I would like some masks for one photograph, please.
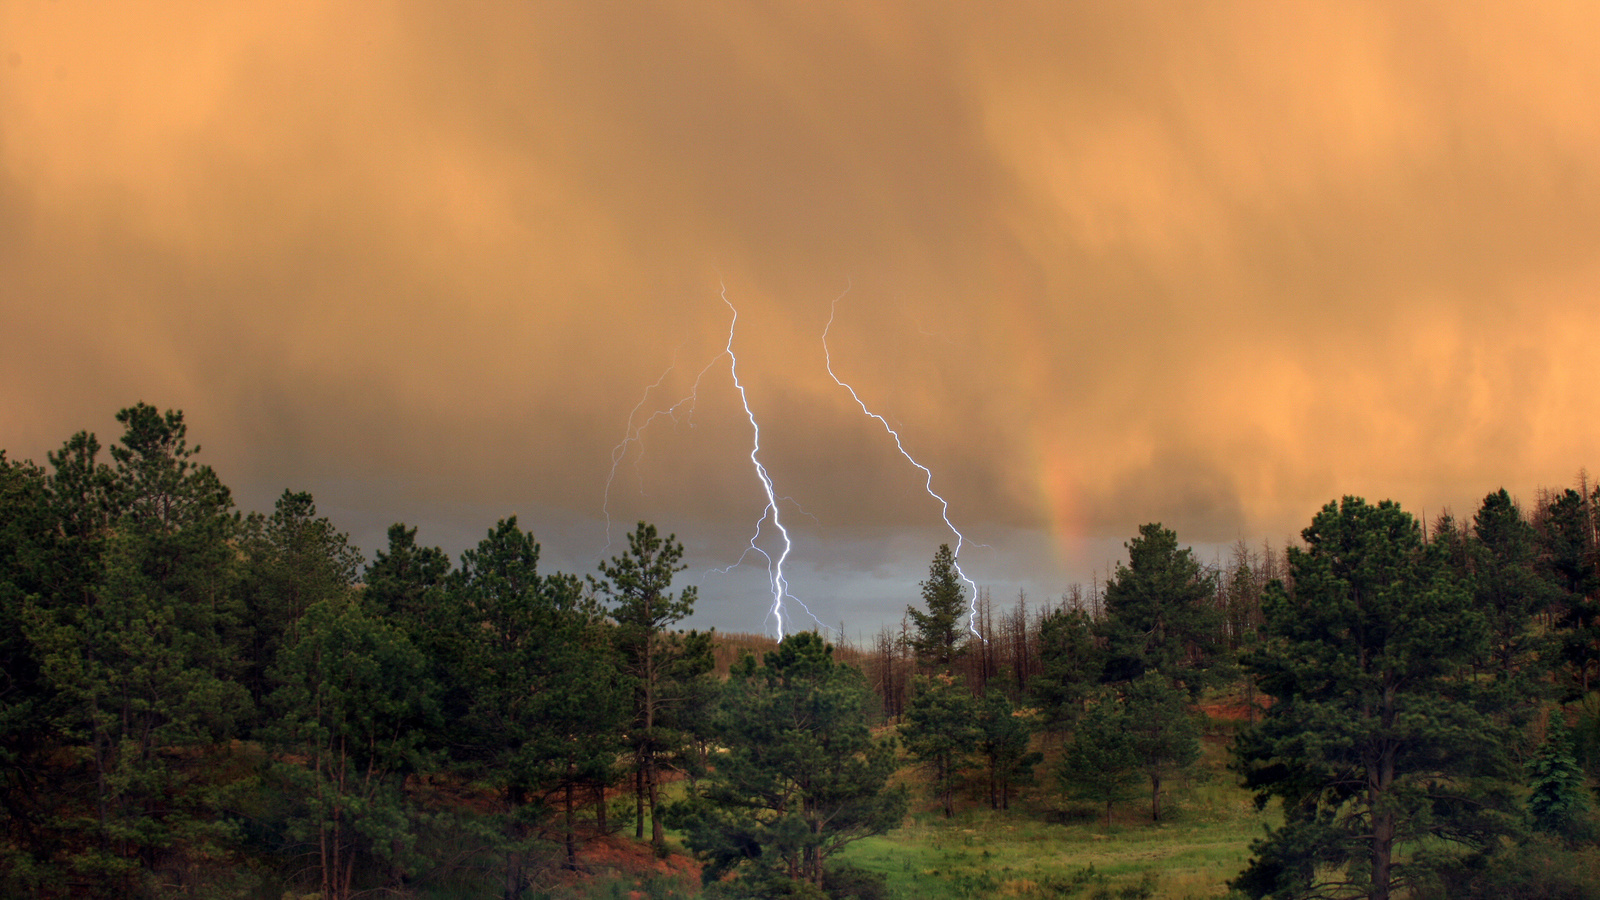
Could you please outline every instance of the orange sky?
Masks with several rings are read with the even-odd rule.
[[[591,572],[605,545],[601,506],[612,453],[646,387],[675,365],[650,402],[678,400],[728,337],[721,285],[741,315],[734,346],[777,490],[800,543],[790,575],[824,622],[869,628],[911,602],[944,529],[920,476],[826,374],[820,336],[834,298],[844,292],[830,339],[836,370],[896,426],[973,542],[962,562],[999,597],[1047,598],[1105,568],[1140,523],[1159,520],[1202,547],[1296,534],[1319,505],[1346,492],[1464,516],[1501,485],[1525,500],[1592,464],[1600,420],[1593,345],[1600,314],[1600,7],[1590,3],[905,3],[106,4],[22,2],[0,4],[0,309],[5,319],[0,441],[10,457],[37,459],[83,427],[115,439],[114,411],[139,400],[185,410],[195,439],[246,509],[267,509],[282,488],[305,489],[370,551],[392,520],[422,525],[422,539],[456,551],[512,512],[543,539],[549,565]],[[607,505],[619,524],[645,517],[685,539],[703,595],[701,625],[761,630],[763,573],[703,574],[736,558],[763,503],[725,359],[707,371],[693,419],[659,420],[626,455]]]

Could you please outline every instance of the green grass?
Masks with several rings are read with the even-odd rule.
[[[1065,806],[1048,790],[1049,766],[1040,766],[1040,787],[1005,812],[994,812],[972,801],[952,819],[944,820],[937,810],[919,806],[906,826],[886,835],[860,841],[842,854],[842,860],[886,876],[894,896],[932,900],[987,897],[1114,897],[1197,898],[1226,896],[1226,884],[1247,862],[1249,844],[1273,818],[1255,811],[1248,793],[1236,786],[1234,776],[1225,770],[1225,751],[1219,743],[1207,742],[1205,758],[1188,778],[1171,786],[1160,825],[1149,822],[1148,800],[1118,805],[1108,828],[1101,807]]]
[[[1051,760],[1038,767],[1036,785],[1024,791],[1006,812],[992,812],[976,792],[962,799],[955,817],[946,821],[909,764],[896,776],[913,790],[913,809],[903,828],[853,844],[833,860],[884,875],[892,896],[906,900],[956,900],[960,898],[1157,898],[1178,900],[1227,896],[1226,883],[1247,864],[1249,844],[1280,819],[1275,812],[1257,813],[1250,796],[1227,769],[1226,729],[1210,729],[1201,761],[1184,777],[1168,782],[1163,802],[1164,822],[1151,823],[1148,796],[1117,805],[1108,828],[1102,806],[1064,802],[1055,787]],[[663,879],[641,892],[641,881],[603,878],[543,895],[552,898],[613,898],[638,890],[643,896],[699,896],[695,887]],[[686,784],[664,784],[665,797],[681,797]],[[674,851],[683,852],[681,836],[668,830],[668,844]],[[1046,747],[1048,757],[1056,756],[1055,747]]]

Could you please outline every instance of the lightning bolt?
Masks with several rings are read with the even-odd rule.
[[[739,313],[726,295],[726,286],[722,285],[720,297],[733,313],[728,339],[724,352],[730,359],[730,374],[752,428],[753,438],[750,459],[764,490],[767,501],[746,551],[734,565],[738,565],[749,552],[754,551],[767,559],[773,602],[770,613],[776,624],[776,637],[781,641],[784,636],[784,599],[794,600],[821,629],[828,631],[833,630],[819,619],[804,602],[790,593],[787,580],[783,573],[783,567],[792,551],[792,541],[788,531],[781,521],[779,503],[771,476],[760,460],[760,427],[749,404],[745,388],[737,374],[738,359],[733,350],[733,339]],[[758,546],[762,524],[770,517],[782,540],[783,548],[776,558]]]
[[[933,474],[930,469],[919,462],[905,449],[900,435],[884,418],[867,407],[853,387],[839,378],[831,364],[831,355],[827,343],[827,337],[836,316],[837,303],[849,292],[849,286],[834,299],[830,308],[830,315],[822,334],[822,342],[828,374],[841,387],[848,391],[865,415],[878,421],[892,438],[902,456],[925,475],[924,490],[940,504],[943,521],[956,538],[953,561],[958,577],[970,587],[968,627],[971,633],[980,640],[987,641],[976,628],[978,586],[960,567],[959,558],[965,539],[961,531],[952,523],[948,513],[949,505],[945,498],[933,490]]]
[[[793,542],[780,517],[780,499],[777,495],[772,477],[760,459],[761,443],[760,426],[748,400],[747,392],[738,375],[738,358],[733,348],[739,313],[727,296],[726,285],[722,284],[720,298],[732,313],[727,340],[723,350],[711,359],[698,373],[688,394],[670,406],[656,410],[636,426],[635,421],[653,393],[658,390],[676,366],[676,361],[646,390],[629,414],[623,440],[612,449],[610,471],[606,483],[602,506],[605,517],[607,543],[602,555],[612,547],[609,498],[617,470],[633,444],[642,444],[642,433],[659,418],[667,417],[678,423],[679,410],[686,405],[691,418],[698,399],[698,391],[706,373],[725,356],[729,359],[730,376],[752,430],[753,438],[750,458],[767,501],[746,549],[731,566],[711,570],[724,574],[739,566],[750,553],[754,552],[766,559],[773,600],[769,614],[776,623],[776,636],[780,641],[784,636],[785,619],[784,600],[794,600],[821,629],[832,631],[805,604],[791,593],[783,568],[793,550]],[[775,557],[760,546],[763,525],[770,518],[782,541],[782,548]]]
[[[602,557],[609,551],[613,544],[609,506],[609,498],[617,470],[621,462],[626,456],[629,446],[640,441],[643,430],[659,416],[668,411],[658,410],[636,428],[634,424],[635,417],[648,400],[651,393],[660,387],[676,365],[675,360],[653,384],[646,388],[640,400],[630,412],[628,418],[623,440],[613,448],[611,455],[611,465],[603,493],[602,510],[605,522],[606,545],[601,552]]]
[[[678,423],[678,410],[687,403],[692,428],[692,415],[698,399],[698,391],[706,372],[710,370],[723,355],[719,353],[697,374],[688,394],[670,406],[656,410],[636,427],[634,421],[640,411],[646,404],[651,394],[661,386],[676,367],[676,361],[666,369],[654,383],[646,388],[640,400],[629,413],[624,438],[612,449],[611,464],[603,495],[602,510],[605,521],[606,544],[600,555],[608,553],[612,545],[611,522],[609,511],[609,498],[617,470],[626,456],[631,445],[638,444],[642,447],[642,436],[644,431],[659,418],[667,417]],[[636,469],[642,457],[635,459]]]
[[[733,315],[724,352],[730,359],[730,374],[753,432],[752,450],[749,457],[768,500],[750,543],[750,548],[768,559],[769,578],[773,596],[773,605],[770,612],[776,623],[777,638],[781,641],[784,635],[783,600],[788,593],[787,581],[783,573],[783,566],[792,551],[792,542],[786,527],[782,524],[772,478],[759,458],[760,446],[760,427],[748,401],[746,390],[737,373],[738,360],[733,350],[733,340],[739,313],[726,296],[726,286],[723,284],[720,296]],[[762,525],[769,516],[781,536],[783,548],[775,559],[757,545]]]

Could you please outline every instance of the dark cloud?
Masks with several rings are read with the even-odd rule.
[[[394,518],[422,524],[456,550],[503,514],[519,513],[563,566],[590,568],[605,545],[600,498],[630,410],[671,365],[645,412],[682,399],[705,369],[695,415],[654,424],[619,468],[608,507],[615,520],[657,519],[723,565],[737,556],[763,503],[723,349],[734,303],[740,376],[763,425],[763,451],[801,548],[794,571],[842,619],[854,605],[892,618],[946,533],[921,478],[824,370],[821,331],[841,293],[830,341],[836,368],[901,434],[979,545],[966,552],[997,594],[1046,594],[1101,569],[1140,522],[1161,521],[1200,542],[1290,535],[1325,501],[1346,491],[1458,512],[1501,484],[1521,493],[1567,481],[1596,443],[1596,403],[1588,375],[1600,237],[1600,69],[1587,45],[1600,15],[1585,6],[1071,4],[981,10],[960,4],[540,4],[241,7],[13,5],[0,8],[0,293],[12,343],[1,357],[0,445],[35,459],[80,427],[114,437],[112,412],[139,399],[186,410],[199,441],[245,503],[265,507],[284,486],[310,490],[370,547]],[[719,615],[759,605],[759,579],[704,582]]]
[[[1150,521],[1158,521],[1192,541],[1218,544],[1254,537],[1246,532],[1247,523],[1239,487],[1231,472],[1199,452],[1160,447],[1141,468],[1127,473],[1092,497],[1089,505],[1091,530],[1100,534],[1113,534]]]

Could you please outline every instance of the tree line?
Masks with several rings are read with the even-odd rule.
[[[872,879],[834,860],[849,842],[898,826],[911,800],[890,778],[903,761],[920,766],[930,799],[947,817],[967,798],[1004,810],[1053,750],[1049,792],[1105,807],[1143,796],[1159,821],[1167,785],[1199,756],[1199,700],[1232,691],[1251,712],[1233,748],[1239,777],[1285,814],[1233,885],[1250,896],[1386,896],[1443,885],[1457,897],[1501,877],[1530,835],[1593,842],[1585,770],[1600,759],[1598,489],[1547,492],[1527,515],[1500,490],[1466,524],[1444,516],[1426,528],[1394,504],[1346,498],[1319,511],[1299,546],[1255,552],[1240,544],[1227,565],[1205,566],[1161,524],[1144,525],[1107,581],[1031,611],[1024,596],[1007,612],[978,597],[982,641],[965,628],[968,602],[948,547],[940,547],[899,630],[885,628],[865,647],[833,646],[813,632],[734,658],[718,676],[719,636],[675,627],[692,612],[696,591],[671,585],[684,565],[677,537],[640,522],[623,551],[586,576],[540,571],[538,543],[512,516],[455,560],[400,523],[369,562],[302,492],[285,491],[270,514],[244,513],[188,440],[183,414],[140,404],[117,414],[126,433],[109,449],[81,431],[39,465],[0,458],[0,764],[0,892],[31,896],[208,896],[309,890],[329,899],[453,884],[518,898],[558,869],[582,869],[585,841],[624,829],[662,849],[665,827],[678,829],[712,881],[734,872],[747,895],[866,892]],[[668,803],[661,784],[684,779],[683,799]]]
[[[881,631],[868,664],[889,708],[902,709],[900,734],[949,814],[962,779],[988,785],[990,806],[1004,807],[1004,792],[1041,761],[1025,738],[1005,743],[987,712],[996,709],[1024,727],[1055,733],[1063,746],[1053,773],[1063,796],[1112,806],[1144,792],[1153,822],[1162,819],[1163,782],[1193,765],[1200,752],[1196,701],[1232,692],[1250,716],[1231,747],[1234,769],[1262,806],[1277,800],[1285,821],[1252,846],[1253,858],[1230,886],[1251,897],[1590,896],[1600,889],[1592,874],[1568,884],[1550,859],[1596,845],[1591,778],[1600,766],[1600,569],[1595,517],[1600,489],[1545,491],[1530,516],[1503,489],[1488,495],[1468,524],[1444,514],[1428,528],[1394,503],[1350,497],[1326,505],[1279,560],[1254,556],[1241,546],[1229,567],[1202,566],[1171,530],[1149,523],[1127,545],[1128,561],[1092,593],[1074,592],[1029,620],[1024,597],[986,641],[964,634],[966,611],[944,547],[924,583],[926,611],[908,607],[900,638]]]
[[[317,509],[310,494],[285,491],[270,514],[241,514],[213,469],[198,462],[181,413],[140,404],[117,414],[126,431],[105,457],[95,435],[80,432],[48,456],[49,468],[0,458],[0,762],[4,775],[0,891],[17,896],[190,896],[274,879],[336,899],[376,887],[398,890],[425,878],[494,879],[506,897],[520,896],[542,869],[577,863],[580,813],[594,818],[590,834],[616,830],[607,799],[631,775],[636,833],[654,819],[663,756],[680,753],[681,717],[703,704],[712,636],[670,629],[693,609],[694,590],[670,591],[683,546],[642,522],[622,552],[588,578],[539,570],[539,546],[513,517],[500,521],[455,563],[400,524],[369,563]]]

